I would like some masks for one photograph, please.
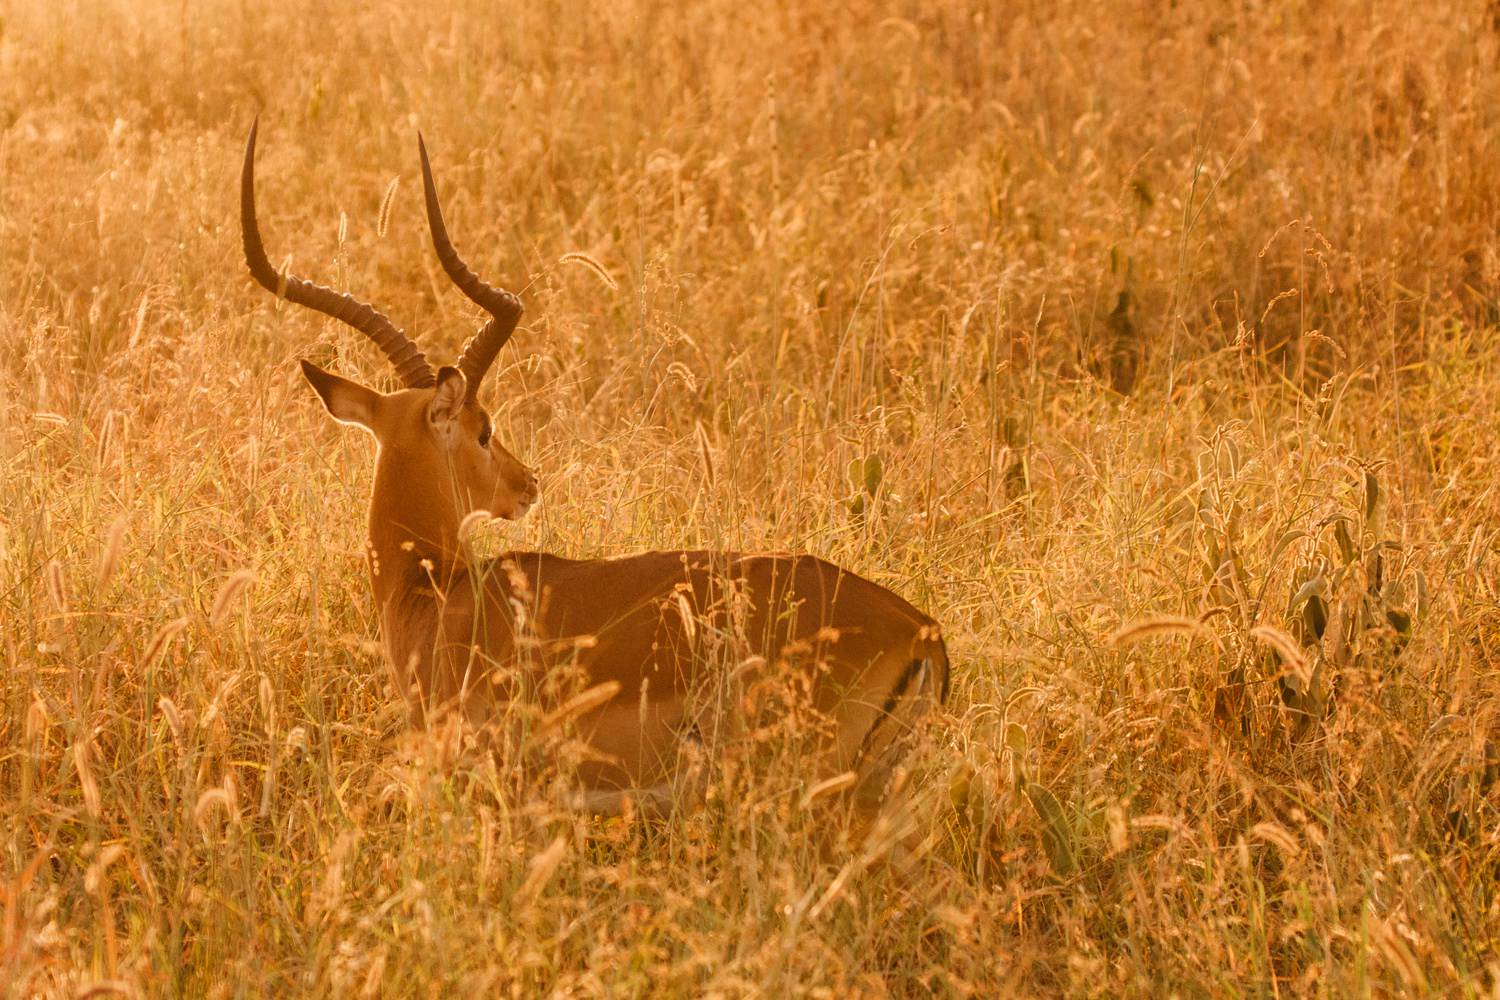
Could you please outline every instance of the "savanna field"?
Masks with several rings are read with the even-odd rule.
[[[1500,986],[1500,588],[1497,405],[1500,394],[1500,8],[1479,2],[745,3],[40,2],[0,5],[0,984],[6,996],[1491,996]],[[679,546],[812,551],[891,588],[940,620],[954,665],[952,697],[923,733],[904,780],[916,856],[894,864],[885,840],[828,837],[830,805],[809,795],[795,726],[758,716],[755,744],[716,771],[703,807],[660,820],[588,817],[558,806],[559,781],[410,729],[384,659],[363,551],[373,442],[330,421],[297,370],[299,357],[386,387],[390,371],[359,335],[255,288],[240,255],[237,184],[245,134],[258,113],[260,222],[274,263],[373,301],[446,362],[483,318],[437,268],[423,218],[415,133],[428,140],[454,239],[479,272],[522,291],[528,311],[485,390],[501,438],[541,476],[542,502],[525,520],[487,525],[476,544],[592,557]]]

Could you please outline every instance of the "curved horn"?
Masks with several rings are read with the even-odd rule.
[[[500,350],[512,334],[524,310],[522,303],[514,293],[484,283],[458,255],[448,235],[443,219],[424,141],[419,133],[419,147],[427,215],[435,250],[445,272],[464,294],[491,314],[492,318],[466,344],[457,366],[468,380],[468,395],[471,400],[477,395],[479,385]]]
[[[425,356],[411,339],[379,311],[351,296],[288,274],[283,278],[269,262],[258,230],[254,194],[254,162],[258,125],[258,118],[249,132],[241,178],[241,222],[244,250],[250,273],[261,286],[295,304],[307,307],[350,325],[364,334],[381,350],[394,367],[402,383],[409,388],[429,387],[437,383]]]

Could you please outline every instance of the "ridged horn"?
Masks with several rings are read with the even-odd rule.
[[[514,293],[490,285],[481,280],[458,255],[446,230],[424,141],[419,133],[419,151],[423,177],[426,211],[435,251],[444,270],[457,287],[469,298],[488,312],[492,317],[466,344],[457,365],[468,381],[468,398],[476,398],[481,382],[501,349],[513,333],[524,310],[522,303]]]
[[[409,388],[422,388],[436,385],[435,376],[425,356],[408,335],[372,306],[351,296],[288,274],[283,277],[270,263],[258,230],[254,191],[254,163],[258,126],[258,118],[249,132],[241,178],[241,222],[244,252],[251,275],[263,287],[295,304],[309,308],[347,324],[367,336],[382,352],[394,367],[401,382]]]

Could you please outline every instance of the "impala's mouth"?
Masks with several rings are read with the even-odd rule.
[[[525,517],[530,511],[539,501],[539,492],[533,491],[529,497],[521,499],[514,504],[510,514],[509,519],[514,520],[519,520]]]

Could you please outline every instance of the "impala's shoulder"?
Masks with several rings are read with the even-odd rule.
[[[739,553],[708,550],[648,550],[585,561],[600,567],[627,568],[687,567],[695,569],[707,569],[717,565],[731,563],[740,558]]]
[[[825,589],[832,588],[840,601],[852,601],[886,608],[892,613],[932,630],[935,638],[937,622],[893,590],[886,583],[878,582],[822,557],[804,552],[763,552],[739,556],[735,571],[748,577],[768,574],[787,581],[789,587]]]
[[[484,561],[483,566],[486,573],[492,575],[497,572],[510,573],[518,571],[533,576],[581,565],[581,561],[543,552],[534,551],[514,550],[501,553]]]
[[[794,568],[800,571],[825,572],[853,575],[852,572],[822,557],[802,551],[768,551],[739,554],[734,554],[733,558],[738,565],[746,567],[762,566]]]
[[[496,555],[485,561],[497,565],[509,562],[517,564],[527,564],[546,559],[560,559],[562,558],[541,552],[528,550],[510,550]]]

